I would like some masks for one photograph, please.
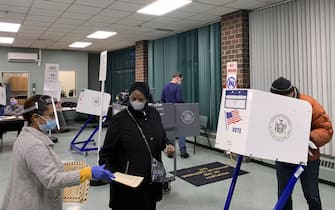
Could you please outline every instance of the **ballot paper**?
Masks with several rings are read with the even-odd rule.
[[[118,172],[115,172],[114,174],[115,178],[112,180],[128,186],[134,188],[138,187],[140,185],[144,178],[143,177],[130,175]]]

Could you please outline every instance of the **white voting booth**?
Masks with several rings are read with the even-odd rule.
[[[222,96],[221,105],[217,132],[216,141],[216,147],[224,150],[242,155],[297,164],[307,165],[308,148],[312,111],[311,105],[305,101],[252,89],[232,89],[228,90],[224,89]]]
[[[77,112],[83,113],[91,115],[100,116],[101,114],[101,92],[88,89],[82,89],[80,92],[76,109]],[[104,93],[103,96],[102,116],[107,115],[108,110],[110,101],[112,96],[108,93]]]

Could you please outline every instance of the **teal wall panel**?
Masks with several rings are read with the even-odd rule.
[[[201,115],[206,115],[209,119],[208,128],[216,129],[222,88],[221,83],[221,36],[220,23],[216,23],[211,25],[158,40],[150,41],[148,46],[149,60],[149,86],[155,90],[154,95],[154,100],[160,100],[161,91],[164,85],[171,80],[172,74],[177,71],[182,72],[185,77],[182,84],[183,92],[183,97],[185,102],[199,102]]]

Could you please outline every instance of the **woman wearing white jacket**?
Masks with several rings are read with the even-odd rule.
[[[100,166],[87,167],[81,170],[68,172],[64,172],[63,165],[61,161],[53,149],[54,144],[45,133],[49,130],[54,129],[56,125],[54,118],[54,112],[51,97],[43,95],[35,95],[28,99],[24,106],[25,112],[23,115],[28,122],[28,126],[24,127],[14,145],[11,164],[11,171],[7,188],[1,210],[56,210],[62,210],[62,192],[64,187],[78,185],[82,182],[92,177],[96,179],[104,179],[111,181],[113,177],[112,173]]]

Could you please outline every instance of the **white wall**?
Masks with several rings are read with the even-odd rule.
[[[40,67],[35,63],[9,63],[7,60],[7,52],[38,52],[38,49],[9,48],[4,47],[0,47],[0,71],[4,71],[9,72],[13,71],[16,72],[21,71],[30,72],[30,95],[32,95],[32,84],[35,83],[36,85],[36,94],[43,94],[43,87],[45,64],[48,63],[54,63],[59,64],[61,70],[76,70],[77,84],[76,83],[77,95],[79,89],[88,87],[88,53],[84,52],[70,51],[48,50],[42,50],[42,62]]]

